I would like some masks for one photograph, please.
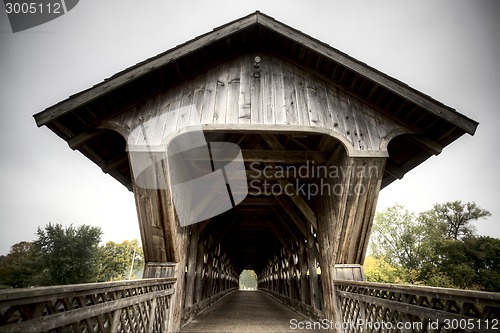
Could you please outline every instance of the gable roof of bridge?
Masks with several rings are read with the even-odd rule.
[[[384,176],[383,187],[407,172],[464,134],[474,134],[478,123],[430,97],[320,41],[257,11],[247,16],[224,25],[167,51],[124,70],[98,84],[38,113],[34,117],[38,126],[45,125],[66,141],[72,149],[77,149],[130,189],[130,172],[124,146],[113,136],[97,129],[101,122],[162,90],[175,85],[222,61],[243,53],[269,52],[301,67],[330,82],[384,114],[415,130],[420,135],[413,138],[393,138],[392,148]]]

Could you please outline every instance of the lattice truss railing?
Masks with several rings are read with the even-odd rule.
[[[500,293],[493,293],[418,286],[405,286],[365,282],[343,281],[334,281],[338,308],[338,320],[336,324],[345,333],[358,332],[472,332],[500,332]]]
[[[174,292],[175,278],[162,278],[115,282],[45,287],[0,291],[0,332],[148,332],[167,332],[168,326],[170,300]]]

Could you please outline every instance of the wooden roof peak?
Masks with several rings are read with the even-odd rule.
[[[168,65],[179,61],[193,52],[198,52],[232,36],[239,38],[257,37],[264,38],[265,34],[277,35],[291,43],[299,45],[315,56],[344,67],[357,75],[419,107],[439,118],[443,119],[467,133],[474,135],[478,123],[447,106],[395,79],[304,33],[276,20],[260,11],[251,14],[223,25],[193,39],[126,69],[97,84],[90,88],[76,94],[63,101],[33,116],[38,126],[47,125],[56,119],[106,95],[116,91],[125,85],[130,84]],[[265,44],[253,39],[252,44]],[[245,47],[241,40],[237,46]],[[255,28],[264,30],[260,32],[255,32]],[[249,29],[254,32],[245,34]],[[286,51],[281,55],[287,57]]]

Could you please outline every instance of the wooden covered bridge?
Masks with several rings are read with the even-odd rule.
[[[409,286],[398,286],[364,282],[362,269],[379,191],[466,133],[473,136],[477,123],[443,104],[317,40],[258,12],[227,24],[132,67],[35,115],[37,126],[46,126],[134,193],[146,263],[143,280],[5,291],[0,294],[0,331],[178,331],[187,323],[183,330],[229,331],[242,329],[210,326],[230,316],[232,324],[238,321],[237,303],[245,305],[263,321],[259,311],[248,306],[264,297],[274,310],[282,303],[297,311],[297,319],[335,323],[363,322],[416,322],[426,324],[416,331],[429,331],[428,324],[441,320],[434,331],[445,330],[442,319],[473,320],[473,331],[489,331],[488,325],[499,319],[499,294]],[[258,292],[235,292],[241,270],[253,269],[258,276]],[[344,326],[330,330],[357,331],[381,331],[375,327]],[[206,177],[214,187],[197,187],[194,181]],[[249,331],[273,331],[266,327],[250,326]],[[235,153],[230,153],[221,143],[230,143]],[[210,310],[221,320],[208,318]],[[395,327],[389,331],[410,331]]]

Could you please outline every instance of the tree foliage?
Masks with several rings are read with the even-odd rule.
[[[401,266],[407,269],[416,269],[420,268],[424,250],[423,248],[422,225],[415,222],[415,216],[404,207],[399,204],[389,208],[384,212],[376,214],[375,221],[372,231],[372,235],[371,250],[377,258],[383,257],[391,266]]]
[[[107,242],[105,245],[99,248],[99,254],[98,281],[112,281],[128,279],[135,277],[137,273],[141,273],[144,265],[143,253],[138,240],[136,239],[131,241],[126,240],[121,243],[116,243],[112,241]]]
[[[411,283],[407,279],[408,273],[400,266],[396,267],[392,265],[385,261],[383,257],[367,256],[365,260],[364,267],[364,271],[367,281],[375,282],[394,283],[401,283],[399,284]]]
[[[102,231],[99,227],[95,227],[84,225],[77,227],[70,226],[65,228],[60,224],[54,224],[49,223],[44,229],[38,228],[37,233],[38,238],[33,242],[37,256],[37,262],[40,268],[39,285],[59,285],[91,282],[95,282],[97,269],[98,247],[101,237]]]
[[[33,243],[25,241],[13,245],[8,255],[1,258],[0,263],[0,285],[16,288],[32,286],[34,282],[33,276],[36,274],[37,270],[35,266],[35,253],[33,247]]]
[[[494,291],[500,291],[500,239],[488,237],[477,236],[472,221],[490,216],[489,212],[479,207],[474,203],[463,203],[459,201],[435,204],[433,208],[416,216],[400,205],[389,207],[386,211],[376,214],[371,241],[370,250],[374,257],[373,261],[367,260],[365,267],[367,278],[381,282],[402,282],[442,287],[448,287]]]
[[[59,224],[49,224],[43,228],[37,228],[37,239],[33,242],[21,242],[13,245],[7,256],[0,256],[0,288],[14,287],[13,288],[95,282],[113,281],[141,277],[144,264],[142,247],[137,239],[116,243],[111,241],[99,247],[102,232],[100,228],[84,225],[77,227],[70,226],[66,228]]]
[[[457,240],[463,237],[475,235],[475,227],[470,223],[473,221],[491,216],[490,212],[479,207],[473,202],[468,202],[464,204],[460,201],[454,201],[441,204],[435,204],[433,208],[429,211],[421,214],[421,218],[425,222],[427,226],[431,227],[440,232],[445,239],[450,239]]]
[[[428,281],[432,284],[435,274],[439,272],[443,273],[450,278],[453,287],[465,289],[476,289],[490,291],[500,291],[500,239],[484,236],[469,236],[458,240],[445,240],[437,244],[437,251],[439,255],[435,256],[433,262],[427,269],[422,271],[422,279]]]

